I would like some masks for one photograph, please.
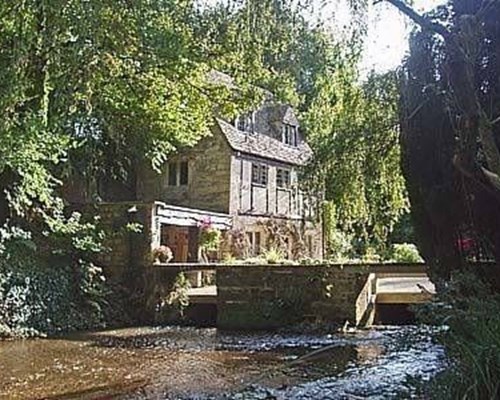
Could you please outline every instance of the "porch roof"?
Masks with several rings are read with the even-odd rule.
[[[210,221],[213,227],[222,230],[229,230],[232,226],[232,217],[227,214],[198,209],[170,205],[160,202],[155,202],[155,216],[160,224],[164,224],[187,227],[192,226],[198,226],[205,221]]]

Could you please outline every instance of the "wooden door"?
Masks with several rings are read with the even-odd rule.
[[[167,226],[162,229],[162,244],[166,245],[172,250],[173,256],[173,262],[187,262],[188,258],[188,229],[183,227]]]

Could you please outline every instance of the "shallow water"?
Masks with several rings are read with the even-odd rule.
[[[409,379],[417,378],[428,379],[445,366],[444,350],[432,341],[433,328],[404,326],[379,328],[347,334],[312,334],[226,333],[211,329],[201,329],[181,327],[139,328],[75,335],[63,338],[5,342],[0,342],[0,399],[243,399],[366,399],[411,398],[412,394],[407,385]],[[326,346],[325,351],[311,357],[305,355]]]

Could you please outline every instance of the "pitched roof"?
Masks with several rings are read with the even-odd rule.
[[[300,141],[297,147],[293,147],[267,135],[246,133],[240,131],[232,125],[221,119],[216,119],[217,123],[232,149],[244,153],[256,156],[279,161],[295,165],[305,165],[312,155],[312,150],[304,141]]]

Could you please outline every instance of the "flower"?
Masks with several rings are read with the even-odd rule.
[[[211,229],[213,224],[212,223],[211,217],[207,216],[209,217],[205,217],[200,221],[198,221],[197,226],[202,230],[207,230]]]

